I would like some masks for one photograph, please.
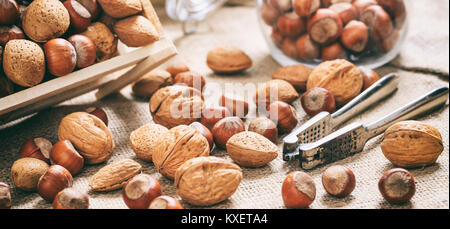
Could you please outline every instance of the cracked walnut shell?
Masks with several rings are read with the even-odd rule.
[[[110,132],[102,120],[93,115],[83,112],[75,112],[64,117],[60,123],[58,131],[58,136],[59,140],[69,140],[84,158],[86,164],[96,164],[101,163],[107,160],[111,157],[114,147],[114,141]]]
[[[154,93],[150,100],[150,109],[154,122],[164,126],[170,128],[180,125],[188,125],[194,122],[199,121],[204,104],[203,98],[199,90],[183,85],[174,85],[172,86],[168,86],[160,89]]]
[[[153,162],[158,172],[167,177],[173,179],[176,171],[183,163],[192,158],[209,155],[210,150],[208,141],[199,131],[192,127],[184,125],[180,125],[171,129],[161,137],[159,143],[152,156]]]
[[[307,83],[307,90],[317,87],[326,89],[331,92],[335,96],[335,100],[338,106],[342,106],[351,100],[355,97],[361,92],[363,85],[363,76],[356,66],[350,62],[346,60],[340,59],[335,60],[322,62],[314,69],[309,76]]]
[[[224,159],[212,156],[206,157],[199,157],[188,160],[182,166],[177,169],[174,183],[177,189],[177,194],[185,201],[193,205],[202,206],[212,205],[223,201],[233,195],[238,187],[242,179],[242,172],[239,166]]]
[[[440,132],[432,126],[418,121],[402,121],[404,122],[399,122],[393,125],[386,130],[383,136],[381,147],[383,153],[388,160],[396,166],[408,168],[425,166],[434,163],[443,151],[443,141]]]

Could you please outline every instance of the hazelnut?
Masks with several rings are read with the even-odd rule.
[[[313,88],[311,89],[310,89],[301,96],[301,103],[304,110],[309,116],[314,116],[319,113],[323,111],[329,112],[330,113],[334,111],[335,109],[335,102],[334,97],[331,92],[323,88]]]
[[[0,0],[0,25],[10,25],[15,23],[19,18],[20,14],[19,15],[19,10],[17,2],[14,0]]]
[[[292,12],[291,13],[287,13],[280,16],[278,19],[277,25],[280,32],[283,36],[296,37],[304,33],[305,31],[305,23],[303,19],[299,17],[296,13]]]
[[[200,120],[200,123],[204,125],[206,127],[211,130],[216,122],[226,117],[232,116],[230,112],[227,108],[222,106],[217,106],[219,107],[215,107],[205,108],[202,112],[202,116]]]
[[[353,20],[357,20],[359,17],[359,13],[355,6],[354,7],[351,3],[345,2],[341,3],[334,4],[328,9],[330,9],[336,12],[340,17],[344,26],[349,22]]]
[[[295,13],[301,17],[308,17],[312,15],[319,8],[321,3],[320,0],[293,0],[293,8]]]
[[[142,5],[140,0],[117,0],[113,1],[109,0],[98,0],[99,3],[104,11],[109,15],[115,18],[123,18],[129,16],[134,15],[142,11]]]
[[[3,69],[8,78],[13,82],[23,87],[30,87],[34,86],[38,84],[43,80],[45,72],[45,56],[43,51],[39,45],[31,41],[22,39],[9,41],[5,47],[3,57]]]
[[[181,61],[177,61],[166,68],[165,70],[170,73],[171,77],[174,78],[175,78],[176,75],[183,72],[187,72],[191,70],[190,69],[185,63]]]
[[[395,26],[397,29],[401,29],[403,26],[406,20],[406,9],[405,4],[403,0],[377,0],[377,3],[382,7],[390,14],[393,19]]]
[[[105,161],[110,158],[115,145],[114,146],[114,141],[110,132],[102,120],[93,115],[83,112],[75,112],[64,117],[59,124],[58,135],[59,140],[69,140],[84,158],[86,164],[97,164]]]
[[[76,32],[81,32],[85,30],[89,25],[91,22],[92,16],[88,10],[81,4],[78,1],[74,0],[65,0],[64,4],[70,16],[70,20],[71,26],[75,31]]]
[[[84,158],[78,153],[69,140],[64,140],[57,142],[54,146],[50,154],[50,158],[54,164],[60,165],[67,169],[73,175],[75,175],[80,172],[83,167],[84,163]]]
[[[393,24],[391,19],[389,15],[383,8],[378,5],[373,5],[366,8],[361,14],[360,20],[366,24],[369,30],[371,39],[376,42],[379,42],[390,36],[394,30]]]
[[[413,175],[408,171],[404,169],[400,168],[396,168],[386,171],[380,179],[378,184],[379,190],[383,197],[390,203],[396,204],[399,203],[403,203],[408,201],[414,196],[415,192],[415,183]]]
[[[368,42],[369,38],[369,32],[368,28],[364,23],[359,21],[355,20],[351,21],[344,27],[341,38],[341,43],[342,43],[344,47],[354,52],[360,52],[364,51]]]
[[[279,48],[283,47],[282,46],[283,40],[284,40],[284,36],[280,33],[279,29],[274,27],[273,29],[272,27],[271,39],[274,44]]]
[[[286,12],[291,10],[292,8],[292,0],[267,0],[267,4],[272,7],[279,10],[281,12]]]
[[[344,197],[349,195],[354,189],[356,184],[356,180],[353,172],[349,169],[343,166],[338,165],[334,165],[326,169],[322,175],[322,183],[325,190],[331,195],[338,197]]]
[[[154,93],[150,100],[150,109],[154,122],[164,126],[170,128],[180,125],[187,125],[200,119],[202,110],[204,106],[203,96],[200,91],[194,88],[183,85],[175,85],[169,86],[160,89]]]
[[[194,122],[189,125],[189,126],[194,128],[200,132],[207,140],[209,145],[210,151],[212,148],[214,143],[213,140],[213,136],[210,130],[202,124],[198,122]]]
[[[355,65],[347,60],[337,59],[338,60],[325,61],[318,65],[311,73],[308,79],[307,86],[308,90],[315,87],[325,88],[333,94],[335,99],[336,106],[342,106],[355,97],[360,94],[363,84],[363,77],[361,73]]]
[[[309,34],[306,34],[302,36],[296,41],[296,46],[298,53],[299,57],[305,60],[311,61],[320,58],[320,47],[315,43],[311,40]]]
[[[327,46],[322,47],[321,53],[321,57],[323,61],[339,59],[347,59],[348,57],[346,50],[345,50],[339,42],[336,42],[332,44]]]
[[[287,81],[289,83],[294,86],[294,88],[298,91],[304,91],[306,88],[306,83],[310,73],[312,72],[312,68],[309,67],[305,65],[299,64],[298,65],[294,65],[282,67],[277,69],[272,75],[272,79],[278,79]]]
[[[114,30],[114,25],[117,23],[118,19],[116,19],[103,12],[98,21],[104,24],[105,25],[112,31]]]
[[[351,3],[355,0],[321,0],[321,8],[329,8],[331,5],[341,3]]]
[[[99,16],[100,12],[100,8],[97,0],[77,0],[80,4],[84,6],[89,12],[91,16],[91,20],[93,20],[97,18]]]
[[[271,26],[276,24],[280,13],[278,10],[266,4],[263,4],[260,9],[262,18],[266,24]]]
[[[298,121],[296,113],[295,108],[288,104],[284,102],[280,101],[275,101],[268,106],[269,117],[268,118],[275,122],[278,126],[279,131],[282,133],[287,133],[294,129],[297,125]]]
[[[289,57],[293,59],[298,59],[300,56],[299,52],[296,46],[296,41],[293,39],[286,37],[282,42],[281,49],[284,54]]]
[[[0,183],[0,209],[10,209],[11,207],[11,197],[10,188],[8,184],[1,182]]]
[[[76,34],[68,38],[68,40],[72,45],[75,49],[77,58],[76,59],[76,66],[81,69],[90,66],[94,64],[96,59],[96,48],[94,42],[89,38],[83,35]]]
[[[20,153],[19,158],[31,157],[34,158],[42,160],[47,163],[49,164],[50,162],[49,157],[50,159],[50,153],[53,147],[52,143],[48,140],[44,138],[32,138],[23,143],[20,149]]]
[[[10,80],[2,75],[0,75],[0,98],[5,97],[14,93],[14,89],[13,85]],[[1,62],[1,45],[0,47],[0,64]],[[0,70],[1,72],[1,67]]]
[[[53,201],[56,195],[65,188],[72,187],[73,183],[73,178],[69,171],[63,167],[59,165],[52,165],[40,179],[37,186],[39,195],[48,201]]]
[[[169,196],[165,196],[163,195],[155,198],[151,203],[149,207],[149,209],[183,209],[183,208],[179,202],[174,198]]]
[[[374,70],[363,67],[359,67],[359,69],[361,72],[363,76],[363,82],[364,80],[363,86],[363,90],[365,90],[375,83],[377,81],[381,78],[380,77]]]
[[[11,177],[14,184],[17,188],[26,191],[33,191],[37,190],[37,185],[41,176],[46,172],[49,167],[47,163],[41,160],[35,158],[31,158],[27,157],[28,158],[21,158],[14,162],[11,168]]]
[[[373,5],[377,5],[377,1],[375,0],[354,0],[352,4],[358,11],[360,16],[364,10],[368,7]]]
[[[95,22],[88,26],[87,29],[80,35],[84,35],[91,39],[94,43],[96,48],[96,53],[97,61],[100,62],[109,59],[113,57],[117,50],[118,39],[114,35],[108,27],[104,24],[100,22]]]
[[[28,7],[23,17],[22,23],[25,34],[31,39],[37,42],[46,42],[54,38],[60,37],[62,35],[67,31],[70,25],[70,17],[69,13],[63,4],[58,0],[34,0]]]
[[[87,194],[79,191],[77,189],[73,188],[65,188],[56,195],[53,202],[53,209],[88,209],[89,207],[89,198]]]
[[[73,45],[68,41],[61,38],[57,38],[49,41],[44,45],[44,50],[46,58],[48,70],[52,75],[57,76],[62,76],[66,75],[70,73],[75,69],[77,62],[77,54],[75,49]]]
[[[405,121],[399,122],[389,127],[385,132],[382,139],[381,149],[385,157],[392,163],[397,166],[406,168],[421,167],[434,164],[443,151],[443,141],[439,130],[432,126],[422,122],[409,120],[411,121]]]
[[[226,144],[229,139],[230,138],[235,134],[245,131],[245,125],[243,121],[238,117],[232,116],[234,117],[226,117],[222,119],[215,124],[212,129],[212,131],[214,138],[215,143],[218,147],[225,148],[226,148]]]
[[[235,98],[233,98],[229,95],[222,95],[220,100],[219,102],[220,106],[225,106],[231,113],[231,115],[236,116],[241,118],[245,117],[248,113],[249,109],[248,106],[249,106],[247,102],[243,100]]]
[[[145,174],[138,174],[126,183],[122,190],[122,197],[126,205],[131,209],[148,209],[152,201],[157,197],[161,195],[161,187],[159,183],[156,179],[149,175]]]
[[[311,40],[321,45],[326,45],[332,43],[338,39],[341,35],[343,27],[343,24],[339,16],[335,11],[328,9],[319,9],[309,20],[307,26],[307,31],[310,36]]]
[[[382,40],[382,41],[375,43],[375,50],[381,53],[386,53],[390,51],[394,48],[397,43],[397,42],[400,37],[400,31],[398,30],[394,30],[391,34]]]
[[[85,112],[95,116],[101,120],[102,120],[105,125],[107,126],[108,124],[108,117],[105,111],[101,108],[94,107],[90,107],[86,109]]]
[[[196,88],[197,90],[202,91],[206,83],[204,78],[203,75],[199,74],[199,73],[191,71],[187,71],[189,72],[183,72],[176,75],[174,79],[174,83],[177,84],[184,84],[190,87]]]
[[[278,132],[277,127],[275,123],[271,120],[265,117],[259,117],[254,119],[253,119],[250,123],[248,127],[248,131],[251,131],[260,134],[268,139],[273,142],[277,142]]]
[[[173,80],[170,73],[164,70],[156,69],[154,70],[149,72],[145,74],[139,79],[133,83],[132,84],[132,89],[133,93],[139,96],[144,97],[150,97],[159,89],[173,84]]]
[[[143,16],[135,15],[121,20],[114,24],[114,31],[122,42],[126,45],[130,47],[136,47],[145,46],[153,43],[159,40],[160,38],[159,34],[156,28],[150,20]]]
[[[284,181],[282,185],[282,196],[285,206],[289,208],[305,208],[312,204],[315,199],[316,195],[316,189],[315,184],[311,176],[301,171],[295,171],[288,174]]]
[[[14,25],[10,25],[12,26],[0,26],[0,46],[5,46],[8,41],[16,39],[24,39],[24,34],[22,30],[18,27]],[[1,65],[1,61],[0,63]]]
[[[269,104],[275,101],[282,101],[286,103],[291,103],[297,99],[299,95],[295,89],[291,84],[284,80],[275,79],[267,82],[259,87],[256,92],[254,96],[255,101],[258,106],[258,108],[262,107],[266,108]]]

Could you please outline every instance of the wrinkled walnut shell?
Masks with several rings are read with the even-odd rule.
[[[96,164],[101,163],[107,160],[111,157],[114,147],[114,141],[110,132],[103,121],[95,116],[84,112],[77,112],[70,114],[63,118],[59,126],[58,135],[59,140],[70,140],[74,146],[85,159],[85,164]]]

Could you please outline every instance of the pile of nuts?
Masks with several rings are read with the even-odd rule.
[[[55,0],[0,0],[0,97],[6,96],[24,88],[32,87],[48,79],[64,76],[78,69],[86,68],[98,62],[104,61],[117,55],[117,45],[119,40],[129,47],[138,47],[148,45],[160,39],[159,28],[155,21],[155,15],[150,14],[146,8],[151,1],[145,0],[67,0],[63,1]]]
[[[262,20],[272,29],[271,37],[274,44],[282,50],[285,55],[295,59],[307,61],[323,61],[337,59],[348,59],[357,60],[365,57],[389,52],[396,44],[406,20],[406,10],[403,0],[264,0],[260,8]]]

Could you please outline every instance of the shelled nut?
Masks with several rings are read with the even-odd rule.
[[[45,173],[39,180],[37,187],[39,195],[48,201],[53,201],[56,195],[61,191],[66,188],[72,187],[73,183],[73,178],[69,171],[63,167],[59,165],[51,165]]]
[[[63,76],[73,72],[77,64],[77,54],[75,49],[73,45],[68,41],[64,39],[60,38],[56,38],[49,41],[44,45],[44,50],[46,58],[48,71],[55,76]]]
[[[83,192],[81,192],[74,188],[65,188],[56,195],[53,202],[53,209],[88,209],[89,207],[89,198],[87,194]]]
[[[386,171],[380,179],[378,184],[379,190],[383,197],[389,202],[394,204],[408,202],[414,195],[416,190],[414,178],[412,174],[408,171],[404,169],[400,168],[396,168]]]
[[[300,100],[303,108],[306,113],[310,116],[314,116],[319,113],[323,111],[326,111],[332,113],[335,109],[335,102],[333,94],[329,91],[323,88],[311,88],[301,96]]]
[[[46,173],[49,167],[47,163],[39,159],[26,157],[27,158],[21,158],[14,162],[11,168],[11,177],[14,184],[16,188],[26,191],[33,191],[37,190],[37,185],[41,176]]]
[[[49,157],[50,159],[50,153],[53,147],[52,143],[48,140],[44,138],[33,138],[29,139],[23,143],[20,149],[19,159],[20,158],[30,157],[34,158],[39,159],[49,164],[50,162]]]
[[[183,209],[183,208],[179,202],[174,198],[169,196],[165,196],[163,195],[155,198],[151,203],[149,207],[149,209]]]
[[[161,187],[159,183],[156,179],[149,175],[145,174],[138,174],[127,182],[124,186],[122,192],[122,197],[126,205],[131,209],[148,209],[152,201],[157,197],[161,195]]]
[[[222,148],[226,148],[227,141],[234,135],[240,132],[246,131],[245,130],[245,125],[243,121],[239,118],[234,116],[232,117],[226,117],[222,119],[215,124],[212,129],[213,137],[214,135],[214,140],[217,146]]]
[[[312,204],[315,199],[316,195],[316,189],[315,184],[311,176],[303,172],[299,171],[295,171],[288,174],[284,181],[282,185],[282,196],[285,206],[291,208],[305,208]]]
[[[295,108],[288,104],[284,102],[280,101],[275,101],[268,106],[269,118],[277,124],[278,128],[281,133],[287,133],[294,129],[297,125],[298,121],[296,113]]]
[[[331,195],[338,197],[343,197],[347,196],[354,190],[356,183],[355,175],[350,169],[343,166],[338,165],[334,165],[326,169],[322,175],[322,183],[325,190]]]
[[[75,175],[80,172],[83,167],[84,163],[84,159],[76,150],[73,146],[71,142],[67,140],[63,140],[56,143],[51,151],[50,156],[50,158],[54,164],[56,164],[60,165],[68,170],[73,175]]]

